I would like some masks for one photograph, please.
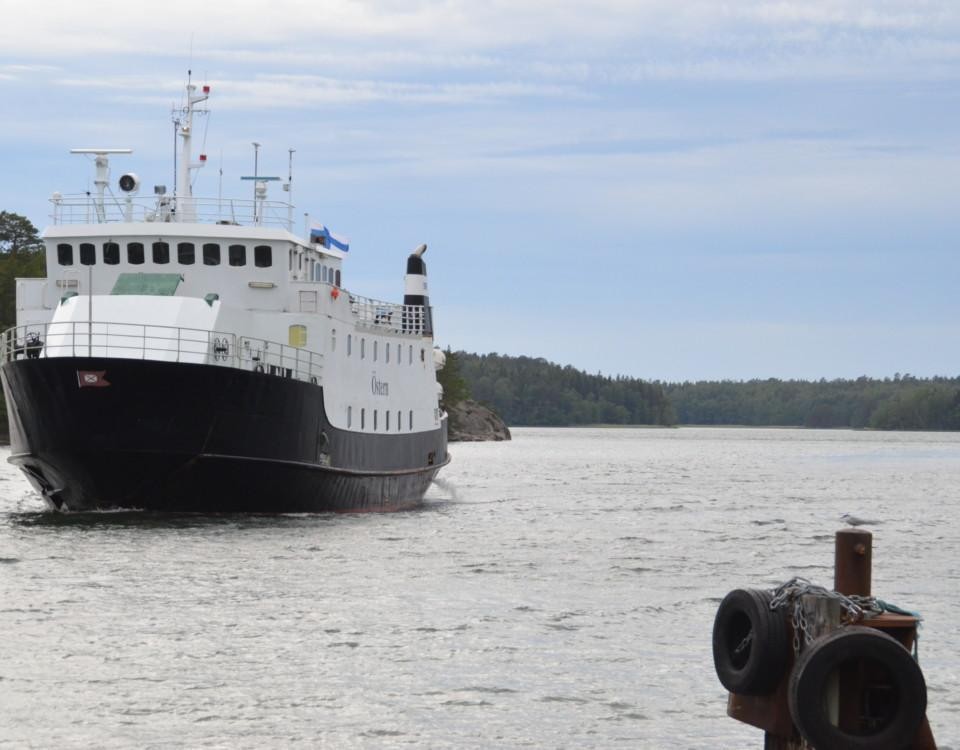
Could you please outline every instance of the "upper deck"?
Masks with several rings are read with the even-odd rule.
[[[53,226],[70,225],[98,225],[122,223],[142,223],[152,225],[172,224],[185,222],[224,226],[266,227],[295,233],[293,204],[287,202],[228,198],[181,197],[158,194],[151,197],[141,196],[106,196],[101,200],[95,193],[64,195],[56,193],[50,200],[52,207],[51,218]],[[109,232],[108,228],[102,227],[100,233]]]

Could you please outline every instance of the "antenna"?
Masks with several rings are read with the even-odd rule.
[[[293,155],[296,149],[290,148],[288,150],[289,157],[288,168],[288,182],[283,186],[283,190],[288,193],[288,197],[287,201],[288,205],[288,217],[287,221],[288,227],[288,231],[293,231],[293,208],[294,210],[292,194],[292,171]]]
[[[192,221],[196,219],[196,212],[193,204],[190,174],[192,170],[202,167],[206,162],[206,154],[201,154],[198,162],[192,162],[191,147],[192,128],[195,105],[207,100],[210,94],[210,85],[204,85],[200,94],[195,94],[197,87],[192,81],[192,70],[188,69],[188,82],[186,88],[186,102],[184,107],[174,114],[175,133],[182,138],[180,160],[178,165],[175,157],[175,194],[177,198],[177,215],[179,221]]]

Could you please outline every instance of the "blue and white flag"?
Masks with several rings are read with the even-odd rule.
[[[310,241],[321,245],[326,248],[332,248],[347,252],[349,251],[349,241],[347,238],[334,234],[325,226],[321,224],[315,224],[311,227],[310,234]]]

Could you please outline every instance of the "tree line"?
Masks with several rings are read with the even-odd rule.
[[[676,421],[662,385],[624,376],[591,375],[568,366],[560,366],[541,358],[517,357],[495,354],[480,355],[448,351],[445,369],[454,368],[455,378],[441,370],[440,379],[448,402],[454,399],[448,394],[449,382],[454,380],[457,394],[466,394],[492,409],[509,425],[647,424],[654,425],[672,425]]]
[[[883,379],[867,378],[810,381],[769,379],[743,381],[653,382],[622,376],[594,375],[537,358],[460,352],[448,353],[447,365],[439,376],[450,401],[470,396],[494,410],[511,426],[568,426],[594,424],[783,426],[821,428],[847,427],[898,430],[960,430],[960,378],[919,378],[906,374]]]
[[[36,228],[28,219],[15,213],[0,210],[0,332],[4,331],[16,324],[16,303],[15,278],[42,277],[46,275],[44,249]],[[0,442],[6,443],[8,427],[5,398],[0,391]]]

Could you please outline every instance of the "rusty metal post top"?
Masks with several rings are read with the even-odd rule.
[[[872,533],[858,528],[846,528],[836,532],[835,547],[835,576],[834,587],[836,591],[848,595],[870,596],[872,580]]]

